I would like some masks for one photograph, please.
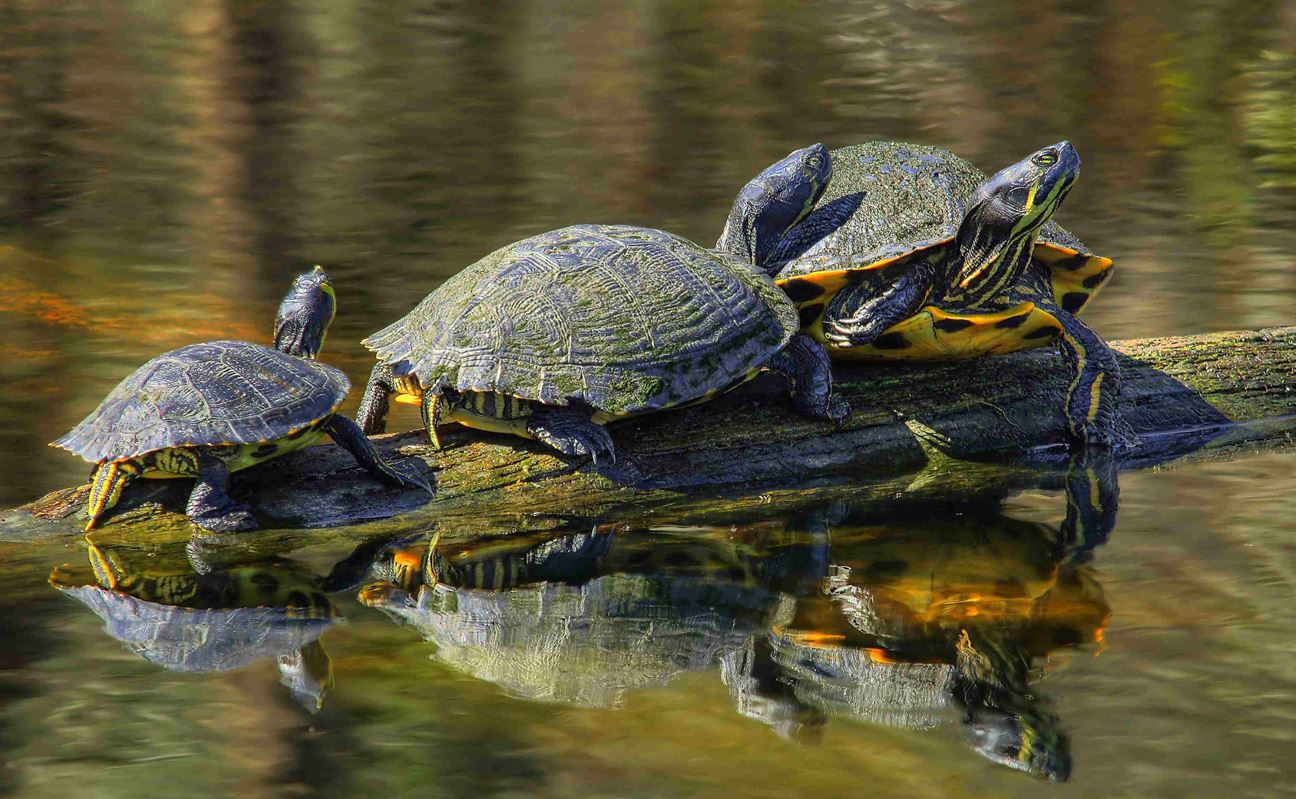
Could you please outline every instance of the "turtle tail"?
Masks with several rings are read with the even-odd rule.
[[[89,520],[84,530],[88,531],[93,528],[102,514],[117,504],[124,488],[142,473],[139,465],[131,461],[114,461],[100,465],[93,476],[87,506],[87,513]]]

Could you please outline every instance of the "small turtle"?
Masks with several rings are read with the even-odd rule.
[[[799,335],[796,309],[760,268],[784,233],[807,214],[831,177],[831,160],[821,144],[791,153],[747,185],[736,200],[721,247],[711,251],[663,231],[623,225],[577,225],[535,236],[497,250],[446,281],[405,317],[364,340],[378,357],[358,414],[366,433],[382,432],[390,399],[419,405],[432,443],[439,446],[437,426],[446,421],[538,440],[566,455],[615,458],[613,443],[602,424],[630,416],[704,401],[769,369],[790,378],[794,407],[812,418],[841,421],[849,409],[831,390],[830,363],[822,348],[807,336]]]
[[[219,531],[252,529],[256,526],[247,506],[234,502],[227,494],[230,473],[300,449],[327,433],[373,475],[392,484],[432,490],[421,470],[411,463],[385,464],[356,424],[336,412],[350,388],[344,373],[315,360],[335,311],[335,294],[327,274],[319,266],[297,278],[278,309],[273,349],[243,341],[216,341],[188,345],[155,357],[121,382],[91,415],[53,444],[97,465],[90,482],[87,530],[93,528],[103,513],[117,503],[123,490],[136,478],[198,478],[187,506],[187,515],[202,527]]]
[[[311,712],[318,711],[333,684],[332,661],[320,642],[321,635],[342,619],[327,586],[304,566],[280,558],[199,574],[188,568],[167,568],[150,559],[148,572],[131,567],[117,551],[90,543],[88,553],[95,579],[87,580],[67,565],[52,570],[49,584],[86,605],[104,621],[105,631],[141,658],[173,672],[221,672],[272,659],[295,699]]]
[[[823,342],[834,359],[873,360],[949,360],[1012,352],[1057,342],[1072,374],[1064,403],[1069,437],[1076,445],[1112,446],[1121,374],[1111,349],[1076,316],[1110,277],[1111,260],[1090,253],[1074,236],[1049,220],[1079,176],[1080,159],[1073,145],[1064,141],[1042,149],[989,178],[965,160],[935,147],[876,141],[833,151],[834,180],[815,211],[784,238],[772,264],[783,264],[775,279],[799,307],[802,331]]]

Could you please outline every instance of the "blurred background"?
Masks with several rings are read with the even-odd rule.
[[[1117,259],[1116,278],[1088,319],[1110,338],[1190,333],[1292,322],[1296,207],[1296,3],[1289,0],[894,2],[432,2],[88,2],[5,0],[0,3],[0,465],[0,504],[22,501],[84,475],[78,460],[43,447],[89,412],[116,382],[153,354],[195,340],[227,336],[267,341],[277,302],[295,272],[316,262],[329,267],[341,304],[325,357],[362,383],[371,365],[359,339],[401,315],[444,278],[503,243],[576,222],[638,222],[713,243],[736,191],[764,165],[813,140],[837,147],[879,137],[946,146],[991,172],[1056,139],[1071,139],[1084,157],[1083,177],[1058,219],[1098,252]]]

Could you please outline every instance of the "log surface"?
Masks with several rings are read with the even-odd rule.
[[[943,454],[965,461],[1058,461],[1064,459],[1062,400],[1067,375],[1052,348],[1000,357],[941,364],[837,367],[837,388],[852,404],[855,413],[839,428],[802,418],[791,411],[782,382],[770,374],[703,406],[637,418],[610,427],[620,456],[617,465],[600,468],[563,460],[534,442],[451,427],[442,434],[445,449],[435,452],[416,431],[374,438],[381,452],[422,458],[434,474],[438,494],[389,489],[373,481],[336,445],[319,445],[236,475],[232,493],[252,504],[264,528],[311,528],[361,525],[357,531],[438,529],[474,533],[543,528],[547,519],[594,518],[610,512],[645,511],[683,504],[796,502],[828,491],[881,499],[913,488],[915,474],[932,467],[932,449],[914,431],[936,432]],[[1124,376],[1120,414],[1137,442],[1120,453],[1124,465],[1150,465],[1196,451],[1216,454],[1289,444],[1296,425],[1296,327],[1114,342]],[[192,528],[182,514],[190,481],[140,481],[105,519],[104,528],[126,536],[188,536]],[[0,540],[21,541],[75,534],[84,523],[84,487],[58,490],[27,505],[0,513]],[[1019,474],[1008,482],[1023,485],[1020,466],[954,470],[946,485],[1004,490],[1003,474]],[[1041,485],[1057,478],[1036,476],[1024,482]]]

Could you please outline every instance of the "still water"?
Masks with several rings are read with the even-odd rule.
[[[911,513],[831,506],[802,517],[627,530],[616,521],[521,542],[402,541],[394,556],[333,545],[223,563],[199,576],[182,547],[146,549],[121,542],[0,543],[7,575],[0,593],[0,790],[21,795],[270,795],[835,796],[867,790],[902,795],[1271,796],[1296,790],[1291,730],[1296,719],[1296,547],[1291,542],[1296,462],[1288,455],[1126,474],[1111,542],[1079,554],[1058,543],[1066,501],[1058,491],[1024,491],[997,505]],[[328,265],[341,301],[324,358],[361,381],[371,362],[358,340],[403,313],[445,277],[505,242],[574,222],[638,222],[712,242],[739,185],[796,146],[896,137],[949,147],[990,171],[1054,140],[1071,139],[1086,166],[1058,220],[1117,265],[1116,278],[1086,318],[1109,339],[1292,323],[1296,302],[1296,3],[1268,0],[1114,3],[677,3],[73,3],[36,0],[0,6],[0,507],[85,478],[85,464],[44,446],[82,418],[119,379],[156,352],[205,337],[268,339],[275,306],[292,276],[313,262]],[[1065,790],[994,761],[1013,738],[1042,742],[1042,771],[1072,771]],[[160,575],[200,592],[183,613],[139,595]],[[274,623],[229,607],[251,585],[285,598]],[[1037,723],[1009,732],[984,710],[990,693]],[[133,578],[136,596],[102,590],[102,575]],[[437,585],[378,584],[401,574],[436,573]]]

